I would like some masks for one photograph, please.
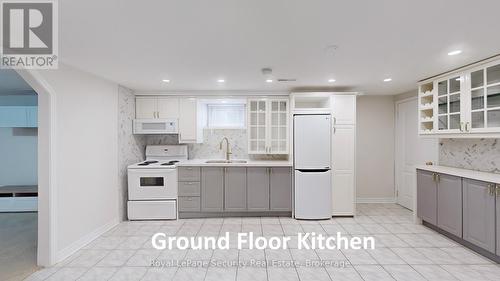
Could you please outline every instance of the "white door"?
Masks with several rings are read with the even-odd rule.
[[[179,118],[179,99],[177,98],[169,98],[161,97],[159,98],[158,99],[158,118],[165,119],[175,119]]]
[[[139,119],[152,119],[157,118],[156,114],[157,110],[157,99],[154,97],[137,97],[136,100],[136,118]]]
[[[416,187],[416,173],[415,166],[421,164],[428,162],[432,162],[437,165],[438,157],[438,140],[434,138],[427,138],[418,135],[418,120],[417,113],[418,113],[417,98],[396,103],[396,173],[395,175],[397,203],[413,211],[413,205]]]
[[[296,115],[294,118],[294,160],[295,169],[327,169],[331,167],[331,159],[330,155],[331,141],[331,115]]]

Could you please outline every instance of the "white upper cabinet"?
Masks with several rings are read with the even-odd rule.
[[[500,132],[500,62],[494,62],[482,67],[473,69],[468,74],[467,79],[470,92],[469,102],[470,104],[470,116],[468,116],[468,132],[476,133],[491,132]]]
[[[332,101],[332,109],[333,121],[334,125],[351,125],[356,123],[356,95],[334,95],[331,97]]]
[[[464,87],[464,74],[456,74],[437,81],[437,102],[438,116],[437,120],[438,124],[437,128],[439,132],[446,133],[459,133],[465,130],[466,122],[465,94]]]
[[[149,97],[136,97],[136,119],[175,119],[179,118],[179,98],[165,97],[147,96]]]
[[[160,97],[157,100],[158,110],[157,108],[159,118],[164,119],[175,119],[179,118],[179,106],[180,108],[179,100],[178,98]]]
[[[202,141],[202,132],[200,126],[198,126],[198,109],[197,111],[198,104],[196,98],[181,98],[179,101],[179,112],[181,113],[179,117],[179,143],[198,143]]]
[[[136,119],[152,119],[157,118],[157,98],[155,97],[136,97]]]
[[[432,81],[426,81],[419,84],[418,104],[419,120],[419,134],[424,135],[431,135],[453,137],[497,137],[500,132],[500,61],[497,60],[444,76]]]
[[[248,146],[249,154],[289,154],[289,103],[287,98],[263,98],[261,99],[248,99],[248,118]]]

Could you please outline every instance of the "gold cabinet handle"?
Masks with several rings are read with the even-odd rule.
[[[437,173],[433,173],[433,179],[435,182],[439,182],[440,180],[440,175]]]
[[[464,124],[465,126],[464,122],[460,122],[460,131],[463,132],[465,127]]]
[[[487,186],[489,195],[492,196],[495,194],[495,188],[493,184],[488,184]]]
[[[437,182],[440,182],[440,174],[438,174],[436,175],[437,179]]]
[[[470,132],[470,122],[467,122],[465,126],[465,128],[466,132]]]
[[[498,184],[497,184],[495,189],[496,197],[500,197],[500,185]]]

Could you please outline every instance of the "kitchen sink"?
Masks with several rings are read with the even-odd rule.
[[[208,160],[204,163],[229,163],[227,164],[234,163],[247,163],[247,160]]]

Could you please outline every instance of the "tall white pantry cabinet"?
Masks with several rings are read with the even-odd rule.
[[[355,215],[355,188],[356,184],[355,179],[356,140],[356,95],[333,95],[331,98],[333,123],[332,140],[332,216],[351,216]]]

